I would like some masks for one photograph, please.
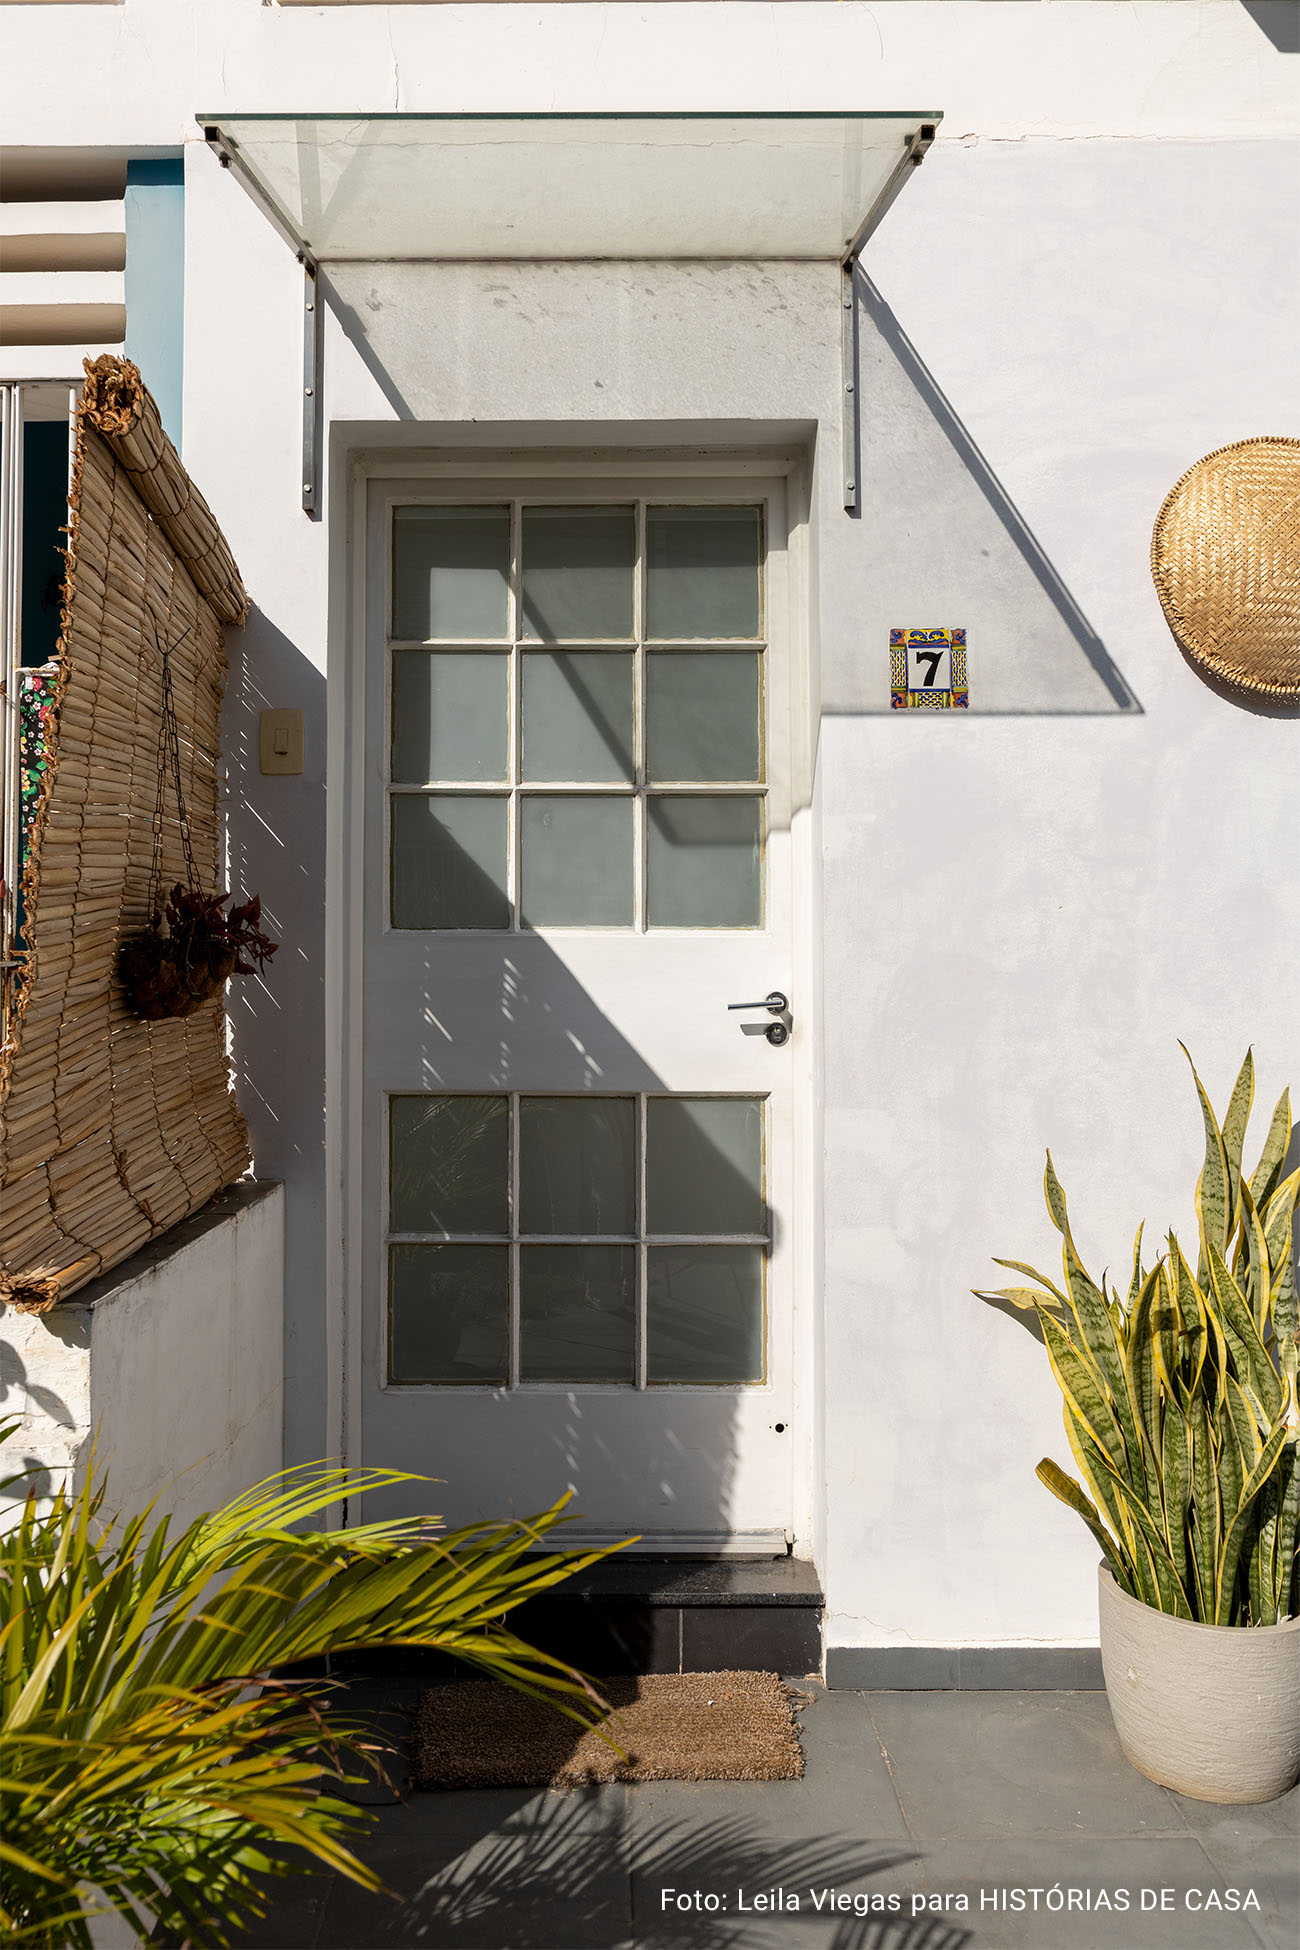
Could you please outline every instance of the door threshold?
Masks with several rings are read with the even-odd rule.
[[[784,1558],[791,1554],[792,1541],[783,1530],[724,1533],[595,1530],[582,1526],[566,1527],[542,1548],[583,1549],[627,1545],[621,1556],[637,1558],[690,1557],[701,1559],[744,1557],[760,1559]]]

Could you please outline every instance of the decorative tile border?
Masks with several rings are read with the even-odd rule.
[[[890,628],[891,709],[968,709],[969,703],[965,628]]]

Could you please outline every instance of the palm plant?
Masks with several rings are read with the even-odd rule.
[[[1293,1258],[1293,1216],[1300,1193],[1300,1170],[1283,1177],[1292,1129],[1287,1092],[1276,1105],[1260,1159],[1248,1181],[1240,1165],[1254,1091],[1253,1058],[1248,1050],[1221,1126],[1193,1066],[1205,1133],[1205,1158],[1195,1194],[1200,1246],[1195,1274],[1172,1231],[1167,1253],[1150,1272],[1143,1267],[1139,1226],[1127,1296],[1087,1274],[1073,1241],[1064,1194],[1048,1152],[1044,1186],[1049,1213],[1063,1240],[1064,1288],[1019,1261],[996,1261],[1038,1283],[977,1295],[1035,1314],[1062,1397],[1069,1444],[1091,1496],[1050,1458],[1038,1464],[1038,1478],[1088,1525],[1121,1589],[1162,1612],[1215,1625],[1268,1625],[1296,1613],[1300,1506],[1297,1388],[1300,1336]]]
[[[5,1600],[0,1637],[0,1930],[11,1943],[90,1950],[89,1915],[117,1909],[144,1942],[159,1925],[195,1944],[222,1946],[261,1910],[261,1879],[290,1870],[285,1851],[296,1850],[374,1890],[383,1886],[345,1844],[368,1816],[330,1793],[378,1767],[376,1745],[359,1725],[326,1719],[329,1686],[277,1680],[275,1669],[359,1647],[420,1646],[451,1654],[523,1692],[546,1697],[583,1725],[598,1719],[603,1703],[580,1674],[517,1639],[501,1622],[508,1610],[606,1553],[535,1553],[563,1521],[563,1500],[537,1517],[432,1535],[433,1519],[407,1518],[321,1533],[294,1529],[342,1498],[420,1480],[404,1473],[309,1466],[271,1478],[172,1537],[167,1519],[101,1520],[104,1485],[59,1491],[44,1512],[30,1494],[19,1524],[0,1541]]]

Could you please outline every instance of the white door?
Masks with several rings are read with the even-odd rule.
[[[359,1061],[346,1157],[354,1188],[349,1319],[360,1323],[360,1461],[437,1476],[446,1487],[407,1499],[454,1522],[535,1511],[570,1487],[587,1535],[638,1533],[663,1547],[782,1545],[792,1523],[792,1074],[802,1043],[791,980],[790,669],[785,510],[781,482],[606,475],[371,479],[366,502],[363,663],[349,694],[362,821]],[[789,999],[795,1027],[760,1005],[774,991]]]

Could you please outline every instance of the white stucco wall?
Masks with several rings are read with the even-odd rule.
[[[187,146],[185,457],[229,535],[257,609],[231,647],[232,879],[261,893],[285,946],[266,985],[245,983],[235,1001],[236,1046],[259,1172],[287,1184],[286,1432],[292,1459],[324,1453],[341,1423],[340,1352],[327,1305],[327,1243],[343,1225],[326,1153],[327,1010],[341,945],[326,916],[325,690],[341,537],[337,515],[311,525],[299,510],[301,272],[268,224],[195,139],[194,114],[256,109],[941,108],[941,136],[868,248],[862,329],[865,510],[854,523],[839,508],[839,344],[834,272],[809,266],[357,268],[339,282],[351,332],[329,317],[325,383],[337,483],[349,442],[522,439],[541,421],[586,427],[594,444],[700,431],[701,440],[813,429],[816,590],[808,631],[825,711],[820,750],[825,1065],[823,1390],[806,1435],[824,1522],[829,1643],[843,1646],[1084,1641],[1095,1635],[1091,1542],[1032,1478],[1041,1454],[1066,1455],[1054,1385],[1029,1337],[970,1298],[997,1252],[1051,1262],[1038,1181],[1050,1141],[1091,1256],[1119,1265],[1138,1219],[1188,1226],[1197,1155],[1195,1107],[1175,1038],[1186,1039],[1219,1100],[1253,1039],[1267,1105],[1300,1068],[1287,987],[1300,957],[1300,919],[1281,872],[1300,814],[1300,726],[1221,699],[1192,674],[1168,637],[1146,568],[1151,522],[1171,482],[1204,451],[1253,433],[1300,431],[1294,215],[1300,183],[1300,56],[1280,52],[1239,4],[834,4],[263,8],[247,0],[129,0],[118,10],[14,9],[0,108],[8,142]],[[910,623],[967,625],[973,710],[950,718],[887,713],[887,630]],[[302,780],[259,777],[255,713],[269,703],[306,709],[308,763]],[[118,86],[90,86],[101,53]]]
[[[35,1463],[45,1472],[47,1485],[83,1480],[88,1471],[107,1478],[107,1510],[133,1514],[157,1498],[158,1514],[171,1513],[177,1529],[281,1467],[283,1400],[283,1192],[280,1186],[241,1184],[46,1315],[24,1315],[6,1308],[0,1323],[4,1389],[0,1418],[18,1415],[21,1424],[0,1450],[0,1476]],[[14,1507],[13,1492],[0,1499],[0,1523]]]

